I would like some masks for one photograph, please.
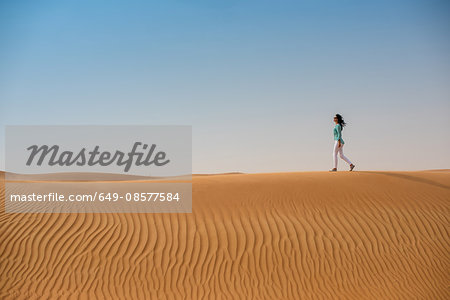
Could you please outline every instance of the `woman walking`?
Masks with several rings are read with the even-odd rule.
[[[329,171],[333,172],[337,171],[337,158],[338,152],[341,159],[342,159],[350,165],[350,171],[354,170],[355,165],[343,154],[343,150],[344,142],[342,138],[342,132],[343,128],[346,124],[343,118],[340,114],[336,114],[334,118],[335,125],[334,130],[334,141],[335,139],[333,154],[333,158],[334,168]]]

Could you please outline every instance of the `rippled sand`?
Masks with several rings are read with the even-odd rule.
[[[450,171],[412,172],[327,172],[209,175],[193,177],[193,214],[5,214],[3,208],[4,195],[2,186],[2,211],[0,215],[0,299],[7,299],[450,299],[450,241],[449,237]]]

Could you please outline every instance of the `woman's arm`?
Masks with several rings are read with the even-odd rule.
[[[338,139],[338,144],[340,148],[341,146],[341,133],[342,129],[340,124],[337,124],[336,127],[337,127]]]

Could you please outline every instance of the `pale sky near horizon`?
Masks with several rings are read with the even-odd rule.
[[[4,125],[70,125],[87,124],[110,125],[193,125],[193,173],[244,172],[268,172],[326,170],[332,167],[333,115],[341,112],[348,124],[344,131],[345,153],[361,170],[413,170],[450,168],[450,4],[444,0],[420,1],[188,1],[164,1],[3,1],[0,5],[0,141],[0,169],[4,169]]]

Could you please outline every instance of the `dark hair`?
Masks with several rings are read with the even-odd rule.
[[[338,124],[342,125],[341,126],[342,131],[346,125],[346,123],[343,118],[340,114],[336,114],[335,117],[337,118]]]

